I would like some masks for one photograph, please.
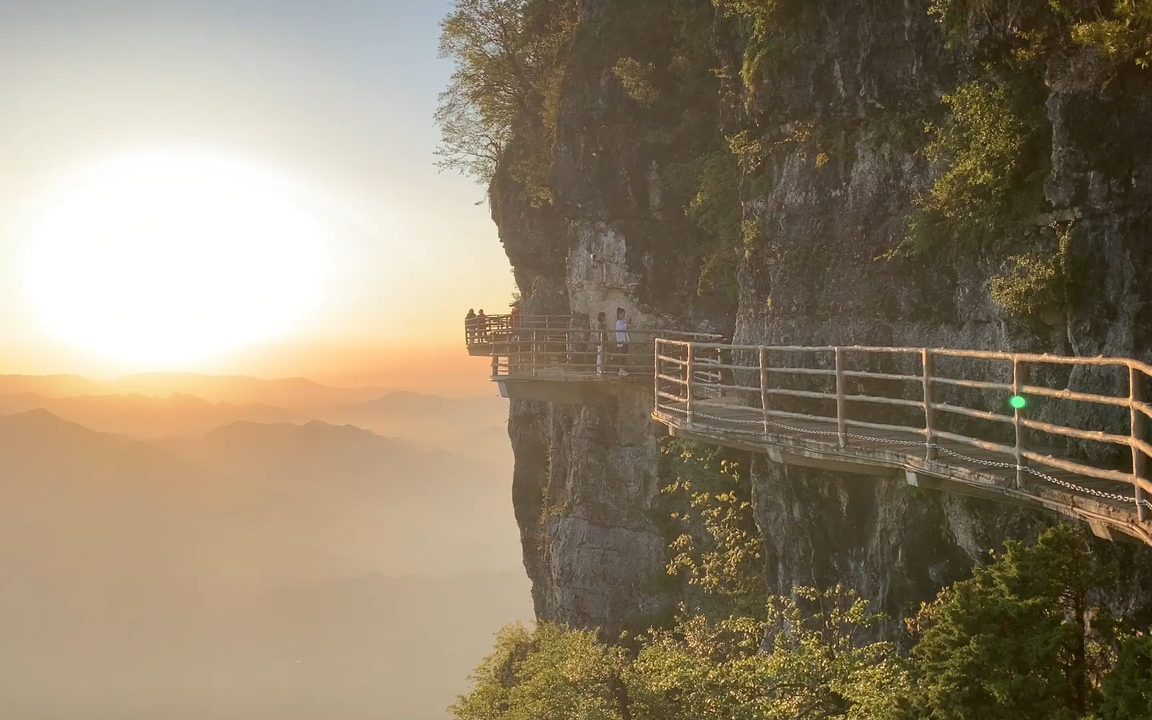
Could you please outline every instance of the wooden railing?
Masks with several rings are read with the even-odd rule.
[[[708,429],[713,436],[729,435],[765,439],[786,434],[821,438],[840,448],[889,443],[909,451],[919,446],[924,464],[960,461],[1003,468],[1011,491],[1020,493],[1039,480],[1056,488],[1131,508],[1140,524],[1152,516],[1152,484],[1148,470],[1152,406],[1144,400],[1152,367],[1136,360],[923,348],[885,347],[808,347],[736,345],[656,337],[654,365],[655,417],[672,427]],[[1116,391],[1112,395],[1070,389],[1070,385]]]
[[[556,329],[563,330],[569,327],[571,320],[569,315],[522,315],[517,321],[511,313],[474,318],[465,320],[465,334],[466,346],[470,349],[480,346],[490,345],[495,338],[512,330],[514,326],[526,330],[545,330]]]
[[[599,330],[581,327],[551,328],[527,328],[522,326],[519,330],[502,331],[493,335],[491,340],[492,376],[494,380],[546,378],[564,379],[623,378],[649,383],[654,370],[654,341],[659,338],[694,339],[717,341],[720,336],[651,329],[631,329],[627,331],[628,343],[621,348],[616,329]],[[718,380],[720,374],[707,375],[706,361],[700,360],[700,376]]]

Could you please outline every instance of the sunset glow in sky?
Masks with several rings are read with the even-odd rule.
[[[43,327],[81,352],[94,352],[105,358],[129,362],[182,365],[294,331],[330,288],[326,287],[329,260],[327,234],[333,231],[318,214],[310,211],[308,197],[292,191],[277,178],[229,160],[183,152],[154,152],[112,157],[65,183],[26,237],[25,291]]]
[[[467,358],[460,341],[462,315],[471,307],[505,311],[514,285],[480,186],[432,166],[438,134],[431,118],[452,66],[434,56],[439,23],[447,2],[135,2],[109,2],[11,3],[0,6],[0,149],[0,203],[10,211],[0,215],[0,373],[109,375],[163,370],[279,376],[304,375],[327,381],[403,386],[403,376],[439,372],[473,375],[469,387],[484,392],[484,369]]]

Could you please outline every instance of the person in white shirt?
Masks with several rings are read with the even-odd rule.
[[[626,375],[627,356],[630,342],[630,318],[627,318],[624,308],[617,308],[616,331],[616,350],[619,356],[619,361],[622,366],[619,372],[621,376]]]
[[[596,364],[596,371],[598,375],[603,375],[605,369],[608,338],[608,333],[605,312],[601,312],[597,315],[595,338],[597,351]]]

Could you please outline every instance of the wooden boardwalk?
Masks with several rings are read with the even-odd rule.
[[[653,418],[668,426],[674,436],[768,455],[775,462],[856,474],[898,478],[910,484],[1022,506],[1053,510],[1088,522],[1096,534],[1115,540],[1114,528],[1152,545],[1152,534],[1144,524],[1136,522],[1131,499],[1114,497],[1114,484],[1055,468],[1037,468],[1043,476],[1025,473],[1023,485],[1016,487],[1016,468],[1001,455],[951,441],[938,441],[938,459],[926,460],[926,446],[913,427],[904,433],[887,430],[852,433],[844,447],[839,446],[836,420],[786,419],[765,429],[760,409],[715,400],[699,402],[691,427],[686,422],[686,404],[656,412]]]
[[[1152,483],[1148,460],[1152,455],[1152,405],[1143,399],[1152,391],[1152,366],[1128,358],[1092,358],[933,348],[834,346],[756,346],[725,343],[715,336],[663,330],[628,330],[622,341],[614,330],[589,328],[566,316],[500,316],[465,325],[470,354],[491,354],[492,377],[505,397],[552,403],[611,406],[628,387],[646,386],[654,395],[654,417],[675,436],[764,454],[776,462],[869,476],[895,478],[917,486],[1057,512],[1087,522],[1096,535],[1110,539],[1134,539],[1152,545]],[[1079,411],[1035,413],[1030,400],[1096,406],[1086,415],[1096,427],[1072,427],[1050,419],[1083,416]],[[1126,396],[1089,393],[1068,386],[1074,373],[1052,371],[1061,367],[1115,388],[1118,373],[1127,387]],[[960,374],[939,373],[938,362]],[[1084,458],[1110,458],[1109,464]]]
[[[764,454],[776,462],[857,474],[901,479],[909,484],[1016,505],[1051,510],[1088,523],[1095,535],[1112,540],[1133,539],[1152,545],[1152,514],[1146,469],[1147,443],[1142,440],[1149,407],[1141,401],[1144,367],[1133,361],[1110,361],[1115,364],[1133,363],[1128,399],[1024,385],[1019,364],[1049,362],[1049,357],[990,355],[1012,361],[1014,384],[952,378],[935,374],[931,353],[964,352],[891,349],[898,353],[920,353],[924,359],[921,375],[847,369],[847,352],[876,353],[890,349],[852,348],[760,348],[657,340],[654,419],[666,425],[673,436]],[[1053,425],[1028,418],[1018,408],[1012,416],[981,409],[980,395],[1005,390],[1117,407],[1127,405],[1132,419],[1129,436]],[[1131,447],[1132,466],[1105,467],[1074,459],[1058,448],[1066,438]],[[958,414],[983,430],[1015,428],[1015,447],[959,434],[935,414]],[[891,396],[846,392],[849,380],[876,378],[891,384],[915,382],[923,392],[917,400],[898,387]],[[773,349],[785,354],[835,352],[833,367],[817,362],[771,363]],[[968,404],[942,404],[934,400],[935,385],[962,386]],[[708,351],[712,365],[727,372],[721,379],[701,378],[696,352]],[[904,412],[905,421],[919,413],[922,425],[903,425],[875,408]],[[758,359],[756,366],[740,361],[732,348]]]

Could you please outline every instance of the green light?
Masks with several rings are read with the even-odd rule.
[[[1026,408],[1027,402],[1024,397],[1016,395],[1011,398],[1010,403],[1013,408],[1018,410]]]

